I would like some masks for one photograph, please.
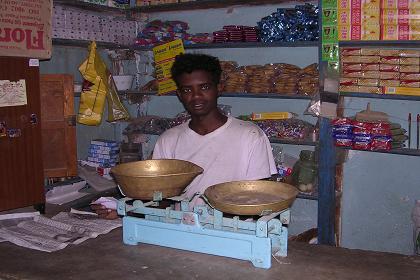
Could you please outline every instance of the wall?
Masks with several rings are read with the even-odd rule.
[[[413,254],[412,228],[413,230],[410,214],[416,199],[420,199],[420,175],[419,171],[420,163],[420,157],[356,151],[350,151],[349,156],[344,168],[342,219],[342,247],[409,254]],[[367,102],[371,102],[371,110],[385,112],[390,116],[390,120],[400,124],[408,131],[407,117],[410,111],[415,117],[420,112],[420,101],[381,100],[369,99],[345,98],[345,115],[352,116],[358,111],[365,109]],[[415,132],[415,122],[412,126],[412,145],[416,143]]]

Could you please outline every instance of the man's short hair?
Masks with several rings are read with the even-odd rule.
[[[171,69],[172,78],[179,87],[178,79],[181,75],[185,73],[189,74],[197,70],[202,70],[207,72],[211,74],[213,81],[217,86],[220,82],[222,70],[218,58],[209,55],[201,54],[180,54],[175,57],[175,61]]]

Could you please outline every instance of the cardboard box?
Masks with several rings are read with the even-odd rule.
[[[378,9],[363,9],[365,10],[359,9],[351,9],[347,10],[343,9],[339,9],[338,12],[338,16],[337,20],[339,25],[372,25],[379,24],[380,22],[380,10]]]
[[[375,24],[377,25],[339,25],[338,28],[338,36],[339,40],[343,41],[354,40],[379,40],[380,38],[380,28],[379,24]]]
[[[420,25],[382,25],[381,28],[381,34],[382,40],[420,40]]]
[[[381,0],[381,7],[385,9],[420,9],[420,1],[416,0]]]
[[[420,25],[420,9],[382,9],[381,12],[381,24],[384,25]]]
[[[390,94],[407,95],[416,96],[420,96],[420,88],[401,87],[383,87],[383,90],[382,90],[384,94]]]
[[[381,1],[379,0],[337,0],[337,5],[338,9],[380,9]]]

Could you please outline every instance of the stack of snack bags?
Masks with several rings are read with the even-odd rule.
[[[413,89],[420,88],[420,50],[412,49],[393,49],[371,48],[342,48],[340,61],[341,65],[340,77],[340,91],[345,92],[383,93],[388,93],[387,87],[400,87]]]

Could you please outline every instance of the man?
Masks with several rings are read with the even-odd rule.
[[[267,178],[276,173],[276,169],[269,140],[260,128],[254,124],[223,115],[217,107],[217,100],[220,95],[221,86],[220,81],[222,71],[218,58],[202,54],[182,54],[177,56],[171,70],[171,74],[178,88],[177,93],[180,101],[191,116],[190,121],[165,131],[158,139],[153,152],[153,159],[177,159],[189,161],[201,166],[204,170],[203,174],[197,176],[185,190],[185,194],[191,201],[191,206],[204,203],[197,194],[203,194],[206,188],[212,185],[225,182],[243,180],[255,180]],[[102,217],[113,216],[113,212],[106,209],[95,209]]]

